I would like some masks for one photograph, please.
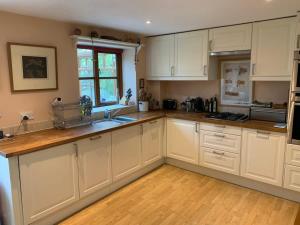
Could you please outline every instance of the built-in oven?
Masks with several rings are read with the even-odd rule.
[[[292,93],[300,93],[300,52],[299,50],[294,52],[294,65],[293,69],[292,86]]]
[[[293,144],[300,145],[300,101],[298,102],[297,103],[296,101],[291,103],[291,114],[289,130],[289,135],[290,143]]]

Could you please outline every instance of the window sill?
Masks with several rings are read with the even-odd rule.
[[[97,107],[93,108],[92,113],[93,120],[94,119],[100,119],[104,117],[104,114],[105,110],[117,110],[124,109],[124,113],[132,113],[137,111],[137,106],[135,105],[126,105],[116,104],[114,105],[105,106]]]

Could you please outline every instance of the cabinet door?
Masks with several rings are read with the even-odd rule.
[[[162,143],[163,131],[163,120],[155,120],[143,124],[142,145],[142,155],[143,165],[148,165],[162,158],[162,147],[163,141]]]
[[[147,38],[146,57],[147,58],[146,63],[146,70],[147,76],[148,78],[171,77],[173,69],[174,63],[174,35],[165,35],[163,36]]]
[[[79,181],[79,185],[80,197],[83,197],[96,191],[112,183],[111,168],[111,133],[106,133],[108,134],[99,135],[88,138],[77,142],[78,150]]]
[[[284,187],[288,189],[300,192],[300,167],[293,166],[289,165],[286,165],[285,172],[285,176]]]
[[[208,30],[204,30],[200,31],[191,32],[176,34],[175,37],[175,72],[174,76],[183,77],[195,77],[208,76],[208,67],[207,69],[208,63]]]
[[[242,152],[241,175],[248,178],[267,183],[279,186],[283,185],[282,184],[283,166],[284,160],[284,155],[286,143],[286,139],[285,135],[277,133],[270,133],[253,130],[244,130],[243,133]]]
[[[245,24],[241,25],[237,25],[233,26],[223,27],[212,29],[209,30],[209,51],[214,52],[230,51],[245,50],[250,50],[251,48],[252,26],[252,24]]]
[[[113,180],[115,181],[121,179],[130,174],[136,171],[141,168],[141,136],[142,126],[138,125],[115,131],[112,134],[112,158]]]
[[[254,23],[253,27],[252,48],[252,53],[251,57],[252,65],[251,72],[252,76],[252,80],[290,80],[292,69],[293,51],[295,48],[295,37],[296,39],[295,30],[296,25],[295,18],[286,18],[288,19],[283,19],[267,21],[262,22]]]
[[[76,152],[73,144],[67,144],[24,155],[19,157],[21,186],[23,209],[25,224],[28,224],[73,203],[79,199],[78,186],[78,173]]]
[[[167,119],[167,157],[173,158],[194,164],[198,164],[199,146],[199,139],[198,124],[195,122],[182,120],[172,119]]]

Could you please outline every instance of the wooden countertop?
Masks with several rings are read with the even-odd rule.
[[[277,132],[286,133],[288,129],[276,128],[274,127],[275,123],[269,122],[249,120],[244,122],[239,122],[220,120],[214,120],[205,118],[206,113],[188,113],[180,111],[152,111],[143,113],[142,112],[129,114],[127,116],[138,119],[136,121],[119,125],[109,126],[98,123],[89,126],[85,126],[63,130],[51,129],[25,134],[17,136],[13,138],[0,141],[0,155],[7,158],[15,156],[29,153],[55,146],[72,142],[81,139],[123,128],[139,124],[156,119],[162,118],[166,116],[169,118],[174,118],[194,121],[233,126]]]

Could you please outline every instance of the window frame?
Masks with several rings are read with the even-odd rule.
[[[101,102],[100,87],[100,80],[106,80],[104,79],[113,80],[117,80],[117,85],[119,97],[121,98],[123,97],[123,93],[122,64],[122,56],[123,50],[121,49],[108,48],[96,46],[77,45],[76,51],[78,49],[89,49],[93,51],[93,77],[80,77],[78,72],[78,77],[79,81],[82,80],[92,80],[94,81],[95,99],[95,106],[93,107],[98,107],[112,105],[119,103],[117,101],[105,102],[106,103]],[[100,77],[99,75],[98,60],[98,53],[108,53],[114,54],[116,55],[117,69],[117,76],[115,77]],[[79,72],[78,68],[80,67],[76,67]],[[77,57],[78,59],[78,54]]]

